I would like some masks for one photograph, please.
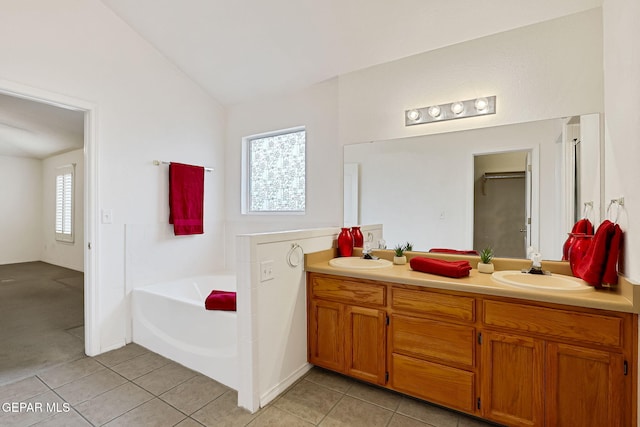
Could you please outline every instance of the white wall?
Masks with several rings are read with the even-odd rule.
[[[0,211],[0,235],[3,242],[0,246],[0,265],[5,264],[37,261],[41,259],[41,247],[42,224],[41,220],[42,204],[42,161],[37,159],[0,156],[0,177],[2,200],[2,207]]]
[[[42,233],[40,246],[42,253],[41,260],[48,263],[65,267],[78,271],[84,271],[84,157],[83,150],[79,149],[63,154],[50,157],[42,161],[42,209],[41,213]],[[57,167],[76,163],[74,179],[74,243],[56,241],[55,237],[56,181]]]
[[[21,2],[0,0],[0,82],[7,81],[85,101],[96,106],[96,138],[98,185],[97,203],[100,209],[113,209],[113,224],[100,224],[97,236],[91,236],[97,256],[98,285],[97,294],[98,351],[105,351],[125,344],[130,316],[127,303],[125,285],[126,269],[136,269],[140,280],[153,280],[158,277],[178,275],[186,270],[196,274],[214,271],[224,266],[223,209],[224,169],[223,110],[215,101],[154,49],[98,0],[32,0]],[[132,259],[133,265],[125,263],[125,225],[163,231],[168,217],[166,181],[168,171],[166,166],[152,166],[153,159],[199,164],[213,167],[217,171],[206,182],[205,235],[176,238],[162,233],[149,235],[149,239],[130,250],[141,252],[140,257]],[[146,248],[162,244],[164,251],[151,253],[143,260],[157,267],[152,271],[139,263]],[[99,211],[94,220],[99,222]]]
[[[640,168],[638,164],[640,157],[640,145],[638,141],[640,133],[640,121],[637,114],[640,109],[640,59],[637,42],[640,38],[640,3],[636,0],[605,0],[603,5],[605,89],[605,205],[613,198],[624,197],[625,203],[620,223],[625,231],[625,275],[636,283],[640,283],[640,220],[640,185]]]
[[[342,155],[337,130],[338,117],[337,92],[337,80],[333,79],[296,92],[228,107],[226,145],[226,162],[227,166],[225,202],[227,223],[225,243],[228,261],[233,262],[235,251],[235,236],[239,234],[330,226],[339,226],[342,222]],[[306,213],[302,215],[241,215],[241,185],[242,139],[247,136],[294,127],[306,126],[306,160],[307,164],[306,187]]]
[[[588,11],[439,49],[340,76],[340,137],[343,144],[387,139],[523,122],[603,111],[602,20],[601,8]],[[491,95],[497,95],[496,115],[405,127],[404,122],[404,111],[408,109]]]

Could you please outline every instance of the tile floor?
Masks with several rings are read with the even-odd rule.
[[[268,405],[253,415],[237,406],[237,393],[228,387],[135,344],[94,357],[87,357],[83,355],[82,296],[82,274],[43,263],[25,263],[0,267],[0,426],[127,426],[181,426],[342,426],[387,426],[482,427],[490,424],[330,372],[315,368]]]
[[[274,401],[254,414],[237,407],[237,393],[232,389],[135,344],[94,357],[84,357],[49,368],[16,382],[0,386],[0,426],[127,426],[177,426],[181,427],[202,426],[367,426],[412,427],[424,426],[447,427],[477,427],[490,425],[481,421],[449,411],[318,368],[313,369]]]

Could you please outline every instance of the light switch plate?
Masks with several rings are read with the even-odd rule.
[[[274,261],[272,260],[268,260],[266,261],[262,261],[260,264],[260,282],[263,282],[268,281],[274,279],[274,273],[273,269],[274,265]]]
[[[113,222],[113,210],[111,209],[103,209],[101,213],[101,222],[104,224],[112,224]]]

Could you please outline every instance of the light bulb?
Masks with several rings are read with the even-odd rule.
[[[464,112],[465,107],[464,106],[463,102],[457,101],[459,102],[456,102],[452,103],[450,108],[452,113],[459,115]]]
[[[430,117],[435,118],[439,117],[441,113],[441,111],[440,107],[436,105],[437,106],[430,106],[427,111]]]
[[[477,111],[482,112],[486,110],[488,108],[489,104],[487,98],[483,97],[475,99],[475,107]]]
[[[413,121],[415,121],[419,119],[421,115],[419,111],[415,109],[414,109],[407,111],[407,118]]]

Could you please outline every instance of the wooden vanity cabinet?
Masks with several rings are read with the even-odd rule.
[[[308,362],[425,400],[509,426],[635,426],[637,414],[637,338],[638,317],[634,314],[530,301],[343,277],[309,272],[307,277],[308,303]]]
[[[336,277],[317,274],[310,274],[308,278],[308,293],[309,297],[308,310],[308,358],[310,363],[366,381],[384,385],[386,381],[386,331],[387,327],[386,300],[386,286],[373,282],[345,280]]]

